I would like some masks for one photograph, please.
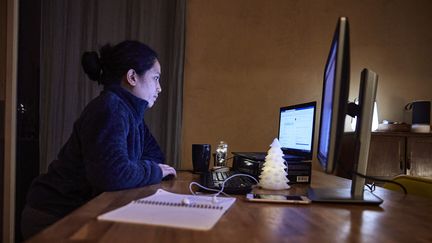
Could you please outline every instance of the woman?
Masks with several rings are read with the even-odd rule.
[[[144,114],[146,109],[153,106],[161,90],[160,82],[161,68],[156,54],[151,48],[137,41],[125,41],[113,47],[106,45],[100,49],[100,58],[96,52],[87,52],[83,54],[82,65],[89,78],[104,86],[104,91],[86,106],[78,120],[74,124],[72,135],[63,147],[55,160],[49,165],[48,172],[39,176],[34,180],[27,196],[27,203],[22,214],[22,232],[25,239],[53,223],[102,192],[132,188],[159,183],[163,177],[170,175],[177,176],[174,168],[164,164],[164,157],[157,143],[144,122]]]

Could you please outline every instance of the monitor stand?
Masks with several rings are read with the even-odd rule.
[[[359,175],[366,175],[372,123],[373,110],[377,87],[378,78],[377,74],[370,70],[364,69],[361,74],[359,97],[359,105],[351,104],[351,111],[347,114],[357,116],[356,137],[356,154],[355,159],[353,162],[355,172],[352,177],[351,189],[345,188],[322,188],[310,189],[308,193],[309,198],[315,202],[351,203],[372,204],[379,205],[384,201],[369,191],[364,190],[365,178]]]
[[[342,203],[365,204],[380,205],[383,201],[383,200],[369,191],[365,190],[363,191],[363,195],[357,196],[352,196],[351,189],[327,188],[310,188],[308,192],[308,197],[314,202]]]

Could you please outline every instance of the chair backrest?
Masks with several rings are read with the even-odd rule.
[[[399,175],[392,179],[394,181],[404,185],[407,190],[407,193],[411,195],[423,196],[424,197],[432,198],[432,178],[418,177],[406,175]],[[392,183],[385,183],[384,188],[401,191],[402,190],[399,186]]]

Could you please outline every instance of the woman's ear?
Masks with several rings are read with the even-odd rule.
[[[137,77],[137,75],[134,69],[129,69],[127,73],[126,72],[126,77],[127,81],[131,86],[135,86],[138,80]]]

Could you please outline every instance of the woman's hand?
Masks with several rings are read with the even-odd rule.
[[[177,177],[176,170],[172,167],[168,165],[164,164],[158,164],[162,171],[162,176],[163,178],[169,175],[174,175],[172,176]]]

